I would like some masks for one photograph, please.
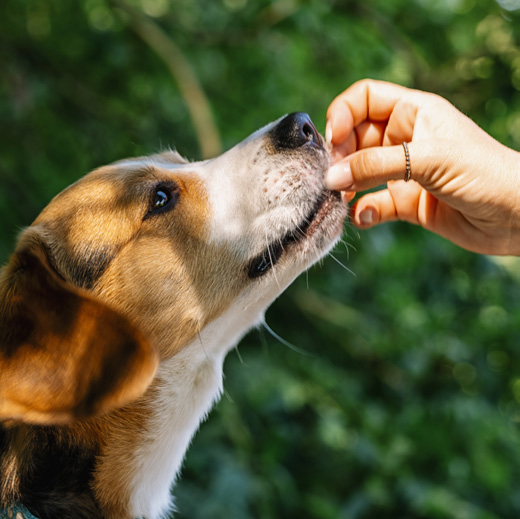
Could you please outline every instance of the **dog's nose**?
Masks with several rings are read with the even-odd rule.
[[[290,114],[283,118],[273,130],[273,144],[279,148],[283,148],[296,149],[306,145],[317,147],[321,147],[321,141],[317,131],[309,115],[301,112],[296,112]]]

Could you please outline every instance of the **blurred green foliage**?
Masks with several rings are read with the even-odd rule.
[[[196,437],[175,492],[181,518],[282,518],[356,519],[361,518],[495,519],[520,517],[520,266],[513,257],[500,260],[470,254],[424,231],[402,224],[388,225],[359,234],[346,224],[344,242],[334,254],[353,274],[330,258],[300,278],[267,312],[267,322],[281,337],[310,354],[295,353],[264,331],[250,333],[226,362],[225,396]],[[328,103],[350,83],[363,77],[380,78],[442,94],[505,144],[520,150],[520,2],[516,0],[216,0],[3,0],[0,9],[0,261],[6,262],[20,227],[28,225],[52,196],[93,167],[128,156],[147,154],[174,144],[188,158],[201,158],[200,131],[194,127],[189,97],[171,71],[184,59],[211,107],[224,149],[285,112],[307,110],[322,131]],[[172,47],[152,43],[141,24],[160,33]]]

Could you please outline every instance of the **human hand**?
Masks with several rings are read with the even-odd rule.
[[[358,228],[367,228],[386,221],[401,220],[420,225],[469,250],[480,253],[503,255],[520,255],[520,154],[500,144],[440,96],[378,81],[364,80],[353,84],[332,102],[327,113],[327,139],[332,145],[333,164],[325,180],[330,189],[345,191],[348,199],[353,196],[352,192],[362,191],[387,183],[386,189],[365,194],[352,207],[352,221]],[[408,142],[411,166],[411,181],[404,182],[406,166],[403,142]]]

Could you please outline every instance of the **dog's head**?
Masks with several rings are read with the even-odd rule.
[[[134,399],[147,388],[161,359],[171,358],[188,344],[209,324],[235,304],[239,325],[248,328],[262,317],[266,307],[297,275],[326,253],[339,237],[346,211],[338,195],[325,190],[323,178],[330,158],[308,115],[297,112],[270,124],[219,157],[190,164],[173,152],[122,161],[97,169],[60,193],[24,233],[0,280],[0,417],[42,422],[60,422],[113,408]]]

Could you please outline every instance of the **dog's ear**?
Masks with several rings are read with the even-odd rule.
[[[66,423],[96,415],[126,404],[143,394],[154,376],[158,363],[157,355],[143,335],[123,316],[65,281],[51,268],[44,246],[36,240],[32,240],[14,255],[0,275],[0,420],[18,420],[31,423],[53,424]]]

